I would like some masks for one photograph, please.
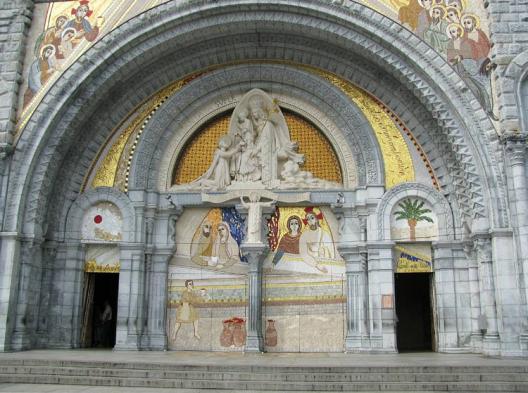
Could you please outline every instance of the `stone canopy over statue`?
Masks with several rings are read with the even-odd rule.
[[[314,177],[312,173],[300,169],[304,162],[304,156],[298,152],[298,145],[290,139],[290,133],[284,117],[278,105],[263,91],[259,89],[253,89],[245,95],[233,111],[228,132],[220,138],[210,166],[204,174],[190,183],[174,186],[174,189],[183,189],[208,191],[246,189],[266,189],[341,188],[340,184]]]

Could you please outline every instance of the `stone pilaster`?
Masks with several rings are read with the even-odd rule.
[[[500,352],[500,356],[522,356],[519,339],[521,338],[522,328],[526,323],[526,309],[522,306],[521,295],[521,282],[519,262],[515,250],[515,241],[512,230],[509,228],[504,229],[494,229],[490,230],[492,262],[491,266],[493,273],[497,319],[497,327],[501,345]]]
[[[140,311],[144,296],[144,260],[145,252],[144,245],[140,243],[124,243],[120,245],[120,262],[119,287],[117,311],[116,342],[114,349],[119,350],[138,350],[140,347],[140,341],[143,325]]]
[[[168,264],[173,252],[173,248],[157,248],[150,264],[148,303],[147,326],[148,338],[148,350],[163,350],[167,349],[166,319],[167,301],[167,280]]]
[[[83,277],[84,273],[85,247],[78,242],[69,242],[61,245],[58,250],[54,272],[51,296],[53,300],[53,306],[50,312],[49,331],[50,338],[49,347],[54,348],[73,348],[79,346],[80,330],[81,326],[82,292]]]
[[[479,318],[481,314],[480,293],[480,289],[477,258],[475,249],[472,242],[469,241],[464,243],[464,251],[468,264],[468,276],[470,296],[471,318],[471,345],[473,352],[482,352],[482,334],[479,325]]]
[[[395,318],[394,301],[392,302],[394,307],[389,309],[383,308],[382,301],[383,296],[390,296],[394,299],[393,242],[389,241],[367,242],[368,260],[368,287],[370,324],[369,324],[371,352],[390,353],[396,352],[396,341]]]
[[[49,317],[50,301],[53,282],[54,266],[57,255],[58,244],[55,242],[46,242],[43,244],[42,269],[42,277],[39,298],[39,304],[37,328],[37,347],[42,348],[47,347],[49,327]]]
[[[510,199],[512,215],[512,225],[517,236],[517,255],[522,273],[521,287],[524,307],[523,314],[524,318],[527,318],[528,308],[528,204],[528,187],[526,167],[527,151],[527,136],[511,131],[505,133],[501,139],[504,145],[504,150],[507,167],[508,184],[510,192]],[[524,323],[522,327],[522,334],[521,339],[526,356],[528,353],[528,323]]]
[[[14,325],[15,318],[9,317],[16,311],[16,293],[19,270],[19,266],[18,261],[20,249],[20,242],[17,233],[8,233],[4,232],[0,234],[0,266],[1,270],[0,279],[0,351],[5,351],[10,349],[10,342]]]
[[[241,252],[247,258],[249,266],[248,275],[248,312],[246,328],[247,334],[245,352],[255,352],[259,353],[264,351],[264,342],[262,330],[262,264],[270,248],[265,243],[243,243],[241,246]]]
[[[367,255],[364,247],[356,246],[339,246],[339,254],[344,258],[346,266],[346,291],[347,299],[345,350],[348,352],[361,352],[368,351],[370,347],[368,325],[368,303],[367,264]]]
[[[483,334],[483,353],[490,355],[498,355],[500,351],[500,341],[498,332],[496,303],[491,242],[491,237],[483,235],[474,239],[475,250],[477,257],[480,291],[481,314],[479,317],[479,328]]]
[[[36,329],[38,310],[38,300],[40,292],[40,275],[41,271],[40,267],[41,259],[41,243],[32,239],[25,239],[21,241],[20,263],[20,267],[18,279],[18,293],[16,297],[17,304],[14,330],[11,345],[11,350],[26,350],[33,347],[34,334]]]
[[[471,321],[469,285],[469,276],[466,259],[461,245],[453,242],[435,242],[432,247],[434,263],[437,325],[437,333],[438,351],[452,353],[470,350]]]

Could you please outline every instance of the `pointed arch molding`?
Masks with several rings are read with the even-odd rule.
[[[414,94],[435,120],[440,133],[444,135],[455,160],[446,164],[453,179],[453,189],[462,213],[470,219],[489,216],[496,227],[505,227],[508,223],[504,183],[499,172],[493,145],[495,130],[476,99],[444,59],[418,38],[397,23],[358,3],[346,8],[315,0],[279,0],[267,1],[245,0],[220,0],[213,2],[205,1],[168,2],[156,7],[121,25],[98,42],[62,75],[37,108],[22,133],[12,160],[12,173],[8,194],[4,230],[34,233],[44,220],[56,179],[64,159],[83,133],[91,131],[95,108],[104,103],[106,97],[126,89],[134,98],[141,94],[143,99],[158,90],[154,87],[139,91],[123,82],[132,75],[147,79],[154,68],[172,53],[171,61],[179,63],[178,53],[183,49],[192,48],[196,54],[201,51],[203,55],[178,64],[183,69],[192,65],[195,72],[219,62],[262,59],[273,57],[296,58],[296,51],[280,46],[280,40],[291,36],[321,42],[321,51],[330,45],[341,48],[319,60],[317,66],[346,77],[347,69],[342,67],[351,57],[359,57],[389,74]],[[278,45],[270,49],[261,49],[258,45],[247,50],[238,50],[237,40],[231,39],[256,32],[275,34]],[[207,41],[213,37],[232,43],[216,53],[216,47],[207,47]],[[308,63],[312,60],[308,57],[293,60]],[[337,56],[343,62],[338,64],[333,61]],[[135,104],[129,100],[130,111]]]
[[[404,183],[396,186],[384,194],[378,205],[376,214],[378,233],[378,240],[382,241],[391,239],[390,226],[390,215],[395,205],[408,197],[416,197],[425,200],[431,204],[438,220],[439,240],[442,241],[454,240],[454,236],[456,232],[454,224],[452,211],[447,199],[434,189],[428,186],[418,183]]]

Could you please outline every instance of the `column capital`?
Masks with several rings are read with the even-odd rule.
[[[249,263],[249,267],[250,271],[259,271],[262,265],[262,262],[267,255],[269,251],[269,246],[264,243],[241,243],[240,248],[241,254],[247,258]]]
[[[491,237],[486,238],[484,237],[474,239],[474,249],[476,253],[478,263],[492,263],[492,248]]]
[[[512,166],[521,165],[525,163],[526,156],[526,152],[528,136],[517,131],[510,130],[506,132],[501,136],[500,141],[504,144],[506,156],[508,157]]]
[[[166,198],[170,206],[169,215],[176,218],[176,220],[180,218],[180,217],[183,213],[184,209],[183,205],[179,204],[180,203],[174,201],[171,194],[170,194],[166,196]]]

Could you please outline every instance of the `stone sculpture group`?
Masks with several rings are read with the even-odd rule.
[[[231,189],[272,189],[341,188],[340,184],[316,178],[312,173],[300,169],[304,162],[304,155],[299,153],[297,143],[291,141],[289,130],[284,117],[278,105],[263,91],[259,89],[253,89],[244,96],[234,110],[232,115],[228,132],[220,138],[211,164],[205,173],[194,181],[186,184],[175,186],[176,189],[211,191]]]

